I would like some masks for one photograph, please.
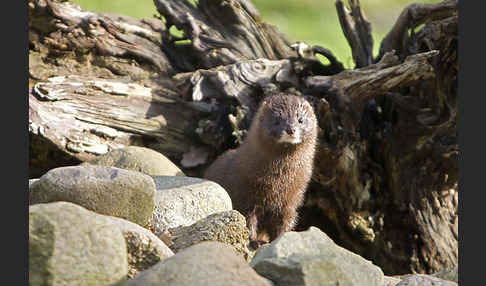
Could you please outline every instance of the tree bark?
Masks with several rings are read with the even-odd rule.
[[[76,164],[113,149],[130,145],[146,146],[165,154],[191,176],[199,176],[218,154],[241,143],[257,106],[264,96],[276,91],[301,94],[314,105],[318,117],[320,132],[312,183],[308,190],[297,229],[304,229],[311,225],[319,226],[338,243],[380,265],[386,274],[428,273],[457,265],[457,217],[458,147],[456,135],[457,99],[457,1],[446,1],[435,4],[413,4],[406,8],[381,44],[380,54],[373,59],[372,52],[371,24],[366,20],[358,0],[349,0],[350,11],[338,0],[336,6],[342,28],[352,50],[356,67],[347,71],[327,48],[299,43],[294,44],[274,26],[264,23],[250,0],[200,0],[196,6],[186,1],[153,0],[162,18],[136,20],[130,17],[84,11],[68,1],[29,0],[29,99],[30,177],[37,177],[54,167]],[[330,65],[321,64],[314,54],[321,54],[329,59]],[[178,37],[168,30],[173,26],[184,33]]]

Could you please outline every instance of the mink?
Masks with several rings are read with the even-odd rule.
[[[243,214],[246,218],[249,231],[250,246],[257,248],[264,242],[261,237],[267,237],[271,242],[285,232],[292,230],[296,223],[297,217],[297,211],[303,202],[305,191],[312,176],[313,162],[317,137],[317,120],[311,104],[301,96],[279,93],[263,99],[252,121],[246,138],[238,148],[226,151],[221,155],[209,166],[204,174],[205,178],[216,182],[226,189],[231,198],[234,208]]]

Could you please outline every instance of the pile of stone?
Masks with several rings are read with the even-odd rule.
[[[199,178],[186,177],[180,169],[160,153],[141,147],[129,147],[113,151],[81,165],[56,168],[51,170],[38,179],[29,180],[29,285],[293,285],[367,285],[371,286],[406,285],[457,285],[457,268],[432,275],[411,275],[399,277],[386,277],[380,268],[369,261],[337,245],[322,231],[314,227],[302,232],[289,232],[269,244],[264,245],[255,252],[248,250],[248,232],[245,219],[238,211],[232,209],[232,202],[226,191],[219,184]]]

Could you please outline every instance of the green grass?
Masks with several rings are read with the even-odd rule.
[[[309,44],[320,45],[330,49],[343,64],[349,68],[354,66],[352,60],[351,51],[342,32],[337,15],[335,5],[335,0],[253,0],[254,5],[259,9],[264,21],[275,25],[293,41],[303,41]],[[368,20],[371,24],[374,41],[374,55],[378,53],[379,44],[404,8],[415,1],[405,0],[360,0],[361,5]],[[99,12],[110,12],[140,18],[149,18],[158,13],[155,8],[152,0],[73,0],[84,9]],[[421,0],[420,3],[436,3],[441,1],[435,0]]]

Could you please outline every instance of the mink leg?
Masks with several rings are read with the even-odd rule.
[[[259,226],[261,221],[258,215],[262,215],[262,212],[257,212],[258,207],[255,207],[254,209],[250,211],[246,217],[247,221],[247,226],[249,230],[249,235],[250,247],[255,250],[255,249],[259,248],[263,243],[264,245],[267,241],[258,239],[258,233],[260,226]]]
[[[259,247],[257,239],[257,235],[258,221],[255,208],[248,213],[248,214],[246,218],[247,222],[247,226],[249,231],[249,236],[250,246],[255,249]]]
[[[270,241],[273,241],[285,232],[291,231],[295,225],[297,217],[297,212],[293,209],[289,209],[284,211],[284,213],[273,216],[272,220],[272,224],[270,228],[269,229],[269,235]]]

